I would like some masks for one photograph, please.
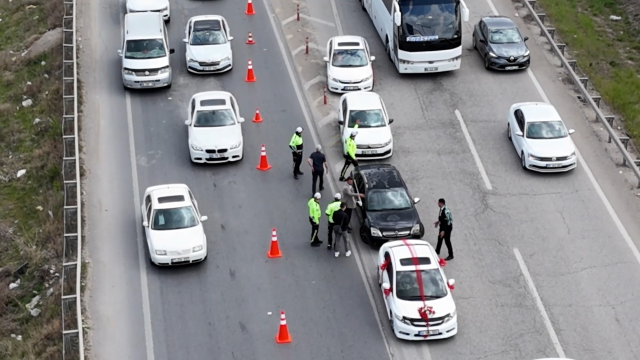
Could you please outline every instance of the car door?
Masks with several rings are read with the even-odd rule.
[[[185,39],[186,47],[190,46],[188,44],[190,40],[190,36],[192,27],[193,20],[189,20],[185,28]]]
[[[363,224],[366,217],[366,211],[365,207],[366,201],[366,185],[365,181],[363,177],[360,173],[356,172],[354,175],[354,182],[353,186],[355,191],[361,194],[365,194],[365,199],[356,199],[357,203],[357,208],[359,209],[360,217],[359,219],[361,224]]]
[[[519,155],[523,149],[524,145],[525,120],[523,112],[518,108],[514,113],[514,117],[516,122],[516,126],[515,130],[519,130],[522,135],[523,136],[519,136],[514,133],[518,132],[516,131],[512,134],[512,138],[514,142],[514,145]]]
[[[347,114],[348,116],[348,103],[345,97],[341,102],[339,113],[339,120],[344,122],[339,127],[340,131],[343,150],[343,154],[346,154],[346,144],[345,144],[347,137],[348,125],[347,120],[348,122]]]
[[[483,58],[488,54],[489,50],[489,31],[487,26],[486,23],[482,22],[480,27],[481,33],[481,38],[479,38],[484,40],[484,43],[479,42],[478,45],[480,52],[483,56]]]
[[[330,72],[330,68],[332,59],[333,47],[333,39],[330,39],[327,44],[327,57],[328,61],[326,62],[327,78],[328,79]]]
[[[149,221],[147,214],[147,210],[149,206],[151,203],[151,198],[150,194],[147,194],[141,207],[141,211],[142,221],[143,223]]]
[[[227,22],[225,18],[222,18],[222,20],[223,28],[227,37],[227,40],[230,41],[233,39],[230,33],[230,29]]]
[[[150,234],[150,227],[151,229],[153,218],[152,220],[153,208],[153,203],[150,198],[148,204],[144,205],[146,206],[145,212],[144,212],[148,226],[145,227],[145,233],[149,247],[151,247]],[[150,251],[152,250],[151,248]]]
[[[188,193],[192,203],[193,204],[198,216],[199,219],[201,216],[199,209],[198,204],[193,195],[191,191],[189,190],[188,189]]]
[[[384,295],[384,291],[381,292],[385,300],[386,309],[389,317],[392,321],[392,312],[395,312],[394,305],[394,301],[393,301],[395,289],[394,278],[395,278],[394,273],[393,260],[389,251],[385,252],[385,261],[387,265],[383,274],[383,283],[387,281],[390,285],[390,289],[391,293],[387,296]]]

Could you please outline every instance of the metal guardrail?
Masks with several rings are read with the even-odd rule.
[[[84,349],[82,307],[81,297],[82,251],[82,213],[79,151],[77,70],[76,27],[76,0],[56,0],[64,2],[63,31],[63,65],[62,74],[63,116],[62,125],[63,147],[62,173],[64,185],[64,228],[62,276],[61,280],[62,288],[62,322],[63,360],[84,360]]]
[[[555,28],[545,26],[544,22],[546,15],[543,13],[537,13],[535,9],[537,0],[524,0],[523,3],[534,19],[541,30],[541,35],[544,35],[549,42],[554,53],[560,60],[562,65],[569,74],[573,82],[579,89],[586,103],[590,105],[596,114],[596,121],[599,121],[607,131],[609,136],[609,143],[613,142],[615,144],[622,155],[622,165],[631,168],[638,180],[638,186],[640,189],[640,170],[638,167],[640,164],[640,159],[633,159],[627,150],[630,141],[630,137],[619,137],[614,131],[612,127],[615,116],[609,115],[604,115],[600,109],[601,96],[590,95],[587,89],[588,77],[581,77],[576,74],[577,60],[567,60],[563,55],[567,44],[556,43],[554,39],[555,32]]]

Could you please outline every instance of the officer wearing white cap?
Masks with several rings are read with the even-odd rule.
[[[298,175],[304,175],[300,170],[300,165],[302,161],[303,146],[303,142],[302,135],[303,130],[301,127],[297,127],[290,141],[289,146],[292,152],[293,162],[293,171],[294,179],[298,179]]]
[[[334,196],[334,201],[329,204],[326,209],[325,213],[328,218],[328,238],[327,249],[331,250],[333,242],[333,231],[334,233],[333,225],[334,227],[333,216],[334,212],[340,208],[341,199],[342,197],[340,193],[336,193]]]
[[[309,220],[311,224],[312,228],[311,241],[310,245],[314,247],[321,246],[322,242],[318,237],[319,225],[320,221],[321,213],[319,202],[321,198],[321,193],[317,193],[308,201],[309,215]]]
[[[352,163],[356,168],[358,166],[358,162],[356,158],[356,147],[355,138],[358,132],[355,130],[353,130],[350,135],[350,137],[346,139],[345,144],[345,152],[344,156],[345,158],[345,162],[339,178],[340,181],[345,181],[345,176],[348,169]]]

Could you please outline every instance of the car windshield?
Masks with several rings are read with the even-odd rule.
[[[493,30],[490,32],[490,36],[489,43],[499,44],[518,43],[522,42],[522,38],[519,32],[515,27],[510,29],[501,29]]]
[[[194,227],[198,225],[198,221],[194,210],[192,206],[185,206],[185,207],[165,209],[159,209],[155,210],[151,229],[160,231],[165,230],[174,230]]]
[[[544,122],[535,122],[527,123],[526,132],[526,137],[529,139],[555,139],[567,137],[568,133],[565,126],[562,121],[546,121]]]
[[[406,191],[402,188],[393,188],[389,189],[374,189],[369,192],[366,197],[367,209],[369,211],[381,211],[400,210],[411,209],[412,204]]]
[[[400,6],[403,21],[402,26],[403,33],[407,36],[406,40],[412,42],[435,41],[441,39],[450,39],[459,35],[459,11],[458,6],[454,1],[446,0],[412,0],[410,1],[403,1]]]
[[[369,128],[382,127],[386,126],[386,123],[383,114],[381,110],[377,109],[378,110],[364,110],[350,111],[349,116],[349,120],[348,127],[353,128],[357,123],[359,128]]]
[[[418,271],[413,270],[411,271],[398,271],[396,274],[396,285],[395,292],[398,299],[407,301],[422,300],[422,299],[417,278]],[[444,297],[447,295],[447,288],[439,269],[419,270],[422,278],[423,292],[425,300],[436,299]]]
[[[194,127],[221,127],[235,125],[236,123],[235,118],[233,112],[229,109],[220,109],[216,110],[201,110],[196,112]]]
[[[336,49],[333,53],[332,62],[332,66],[337,67],[362,67],[368,65],[368,60],[365,51],[362,49]]]
[[[166,52],[163,40],[161,39],[149,39],[147,40],[127,40],[125,48],[125,58],[130,59],[151,59],[158,58],[166,56]]]
[[[194,46],[208,45],[212,45],[225,44],[227,41],[226,37],[223,31],[219,30],[203,29],[195,29],[192,33],[190,44]]]

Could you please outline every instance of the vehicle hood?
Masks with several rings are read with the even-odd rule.
[[[408,209],[406,210],[380,211],[381,212],[367,212],[367,216],[372,227],[378,228],[380,230],[393,230],[397,229],[400,230],[409,229],[413,226],[418,223],[419,219],[416,209]]]
[[[212,45],[199,45],[195,46],[189,45],[187,47],[187,51],[189,58],[197,61],[204,62],[217,62],[230,55],[231,51],[230,43],[228,41],[226,44]]]
[[[127,0],[127,8],[131,11],[139,12],[148,11],[158,11],[165,8],[169,6],[169,0]]]
[[[125,68],[137,70],[156,69],[164,67],[169,66],[169,57],[167,56],[161,58],[149,59],[126,59],[123,54],[123,67]]]
[[[526,139],[530,152],[530,154],[539,157],[559,157],[568,156],[574,152],[575,152],[575,146],[570,136],[559,139]]]
[[[493,53],[501,57],[508,57],[512,56],[516,57],[523,56],[527,50],[527,48],[524,42],[512,44],[490,44],[491,49]]]
[[[349,68],[330,67],[330,71],[329,76],[342,81],[360,81],[372,75],[371,64],[363,67],[347,67]]]
[[[392,136],[389,125],[384,127],[368,128],[357,128],[358,133],[355,140],[356,145],[362,145],[381,144],[385,143],[391,139]],[[351,131],[354,129],[350,129]]]
[[[442,317],[448,315],[457,309],[450,293],[443,298],[434,300],[427,300],[426,302],[427,306],[431,307],[435,313],[429,316],[431,317]],[[395,301],[396,308],[395,310],[397,314],[408,318],[417,319],[421,318],[417,310],[425,305],[421,300],[411,301],[405,301],[396,298]]]
[[[200,128],[190,127],[190,135],[189,139],[191,143],[207,149],[229,148],[232,145],[242,140],[242,132],[240,124],[232,126],[205,128]]]
[[[155,250],[175,251],[180,250],[190,249],[196,246],[204,244],[204,233],[202,223],[192,228],[173,230],[168,230],[158,231],[150,230],[151,241]]]

